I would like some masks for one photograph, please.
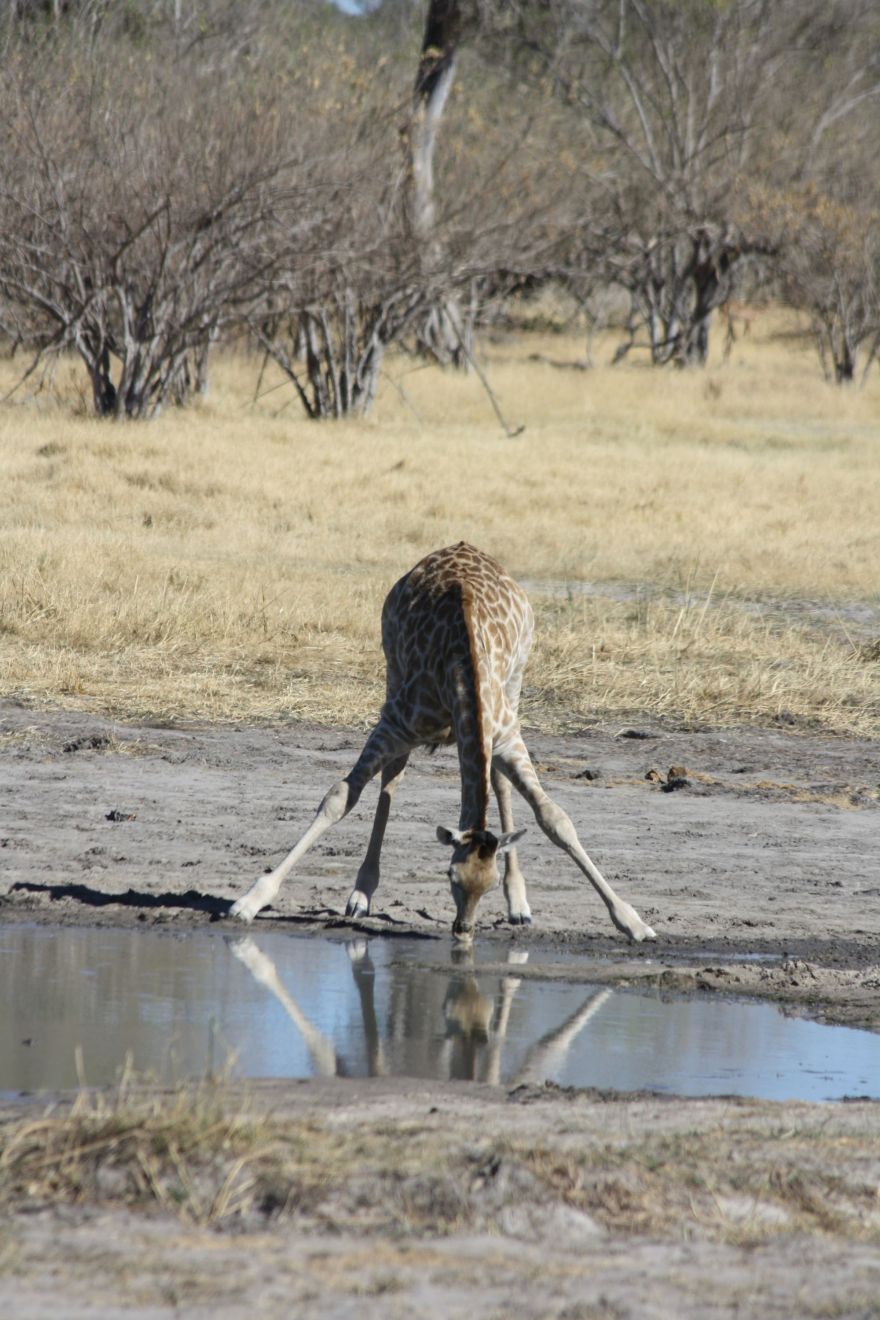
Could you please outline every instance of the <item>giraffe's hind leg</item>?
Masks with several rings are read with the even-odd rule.
[[[381,788],[370,839],[364,860],[359,870],[355,887],[347,902],[346,915],[350,917],[361,917],[369,914],[373,895],[378,885],[380,876],[380,856],[393,796],[403,776],[409,756],[408,752],[384,766],[382,771]]]
[[[532,917],[526,894],[525,880],[519,866],[516,848],[512,847],[504,854],[505,866],[503,886],[508,909],[508,919],[511,924],[522,925],[531,924]],[[515,828],[513,816],[511,783],[493,762],[491,773],[492,785],[498,805],[502,830],[505,834],[514,832]]]

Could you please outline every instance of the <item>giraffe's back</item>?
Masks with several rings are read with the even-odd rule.
[[[473,674],[479,685],[483,716],[494,729],[515,719],[522,674],[532,641],[533,614],[526,594],[493,557],[464,542],[430,553],[393,586],[384,604],[382,619],[383,646],[388,666],[388,698],[402,711],[419,714],[419,723],[448,727],[454,686],[463,673]]]

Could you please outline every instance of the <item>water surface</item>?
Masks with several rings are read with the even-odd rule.
[[[381,938],[347,940],[258,931],[252,936],[210,931],[185,933],[11,925],[0,928],[0,1090],[7,1095],[115,1081],[124,1062],[163,1081],[228,1072],[237,1077],[301,1078],[319,1075],[384,1075],[489,1081],[509,1085],[529,1081],[697,1095],[733,1094],[775,1099],[827,1100],[853,1094],[880,1097],[880,1036],[788,1017],[769,1004],[699,996],[677,998],[518,975],[527,953],[519,942],[508,951],[493,941],[462,957],[444,940]]]

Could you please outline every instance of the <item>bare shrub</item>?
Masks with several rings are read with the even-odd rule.
[[[310,418],[366,412],[373,399],[385,349],[391,344],[450,366],[473,362],[473,328],[487,306],[547,269],[577,211],[570,203],[571,177],[551,145],[551,119],[538,122],[530,107],[509,109],[475,86],[473,72],[447,117],[448,147],[427,165],[412,143],[426,112],[412,97],[400,65],[389,62],[387,84],[379,84],[361,54],[348,52],[331,67],[318,65],[321,93],[301,108],[310,119],[310,154],[322,162],[308,196],[310,235],[316,259],[304,260],[295,207],[271,231],[272,254],[264,294],[248,320],[257,341],[288,376]],[[422,169],[431,173],[430,191],[413,176]]]
[[[777,268],[785,301],[808,314],[825,377],[843,385],[865,375],[880,350],[880,212],[864,204],[845,204],[809,185],[781,192],[756,194],[753,202],[765,225],[777,232],[779,253]]]
[[[134,50],[94,51],[73,43],[40,52],[23,51],[4,69],[2,150],[6,166],[0,197],[0,288],[9,328],[41,357],[73,349],[87,366],[96,413],[103,416],[141,418],[155,415],[167,402],[182,403],[204,377],[207,352],[214,338],[250,301],[258,250],[282,171],[277,119],[247,84],[235,88],[233,118],[229,85],[218,85],[214,70],[144,59]]]
[[[364,67],[338,57],[333,68],[324,63],[319,80],[323,94],[306,93],[298,120],[309,124],[309,159],[320,163],[305,194],[299,187],[278,196],[272,225],[265,230],[259,294],[248,315],[248,324],[258,343],[288,376],[307,415],[313,419],[366,413],[374,398],[384,353],[389,344],[401,338],[430,293],[416,243],[406,223],[403,204],[404,170],[397,133],[399,117],[384,105]]]

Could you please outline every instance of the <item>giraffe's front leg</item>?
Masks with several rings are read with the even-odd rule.
[[[275,899],[287,874],[323,833],[342,818],[354,805],[360,792],[353,793],[350,784],[340,780],[325,796],[310,826],[281,864],[272,871],[261,876],[243,896],[233,903],[230,909],[230,916],[249,923],[265,907]]]
[[[365,786],[383,767],[399,758],[404,750],[400,738],[381,718],[368,738],[357,762],[347,777],[337,782],[325,796],[311,824],[294,847],[277,868],[259,878],[247,893],[230,906],[230,915],[246,922],[251,922],[258,912],[274,900],[286,875],[324,833],[350,812],[357,803]]]
[[[497,755],[498,766],[529,803],[542,830],[558,846],[568,854],[588,879],[605,904],[612,922],[616,928],[636,942],[656,939],[655,933],[630,904],[619,898],[584,850],[571,819],[563,809],[549,797],[542,787],[521,736],[515,736]]]
[[[383,767],[381,788],[369,844],[364,860],[359,869],[355,887],[347,901],[346,916],[354,918],[366,916],[370,913],[372,898],[379,883],[380,873],[380,856],[393,796],[403,776],[409,756],[408,752]]]
[[[532,923],[532,914],[527,900],[525,880],[520,869],[516,847],[511,847],[504,855],[505,867],[503,881],[503,887],[508,909],[508,920],[512,925],[527,925]],[[498,805],[502,830],[505,833],[513,833],[515,829],[512,806],[511,784],[493,761],[491,772],[491,781]]]

